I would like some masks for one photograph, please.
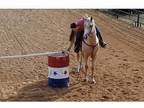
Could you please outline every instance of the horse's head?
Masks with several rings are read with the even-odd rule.
[[[86,37],[90,35],[90,34],[95,32],[95,23],[93,18],[91,17],[88,17],[84,18],[84,36],[83,34],[84,38],[88,38]]]

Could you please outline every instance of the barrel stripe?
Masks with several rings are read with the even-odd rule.
[[[69,67],[58,68],[54,68],[49,66],[48,69],[48,78],[59,79],[68,78],[69,76]]]
[[[69,55],[68,54],[64,56],[63,54],[63,56],[59,56],[49,55],[48,58],[48,66],[55,67],[64,67],[69,66]]]

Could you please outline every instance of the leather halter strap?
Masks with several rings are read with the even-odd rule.
[[[86,43],[84,39],[82,41],[88,46],[94,48],[98,45],[98,43],[94,45],[90,45],[87,43]]]

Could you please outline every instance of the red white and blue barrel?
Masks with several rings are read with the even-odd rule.
[[[49,55],[48,56],[48,85],[49,87],[58,88],[68,87],[69,85],[69,57],[68,53],[60,52],[61,53],[56,53]]]

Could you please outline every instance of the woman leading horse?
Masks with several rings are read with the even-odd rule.
[[[92,60],[92,78],[91,82],[95,82],[94,77],[93,79],[94,64],[98,45],[98,43],[104,48],[106,45],[103,41],[100,33],[96,26],[93,18],[91,17],[85,16],[87,17],[85,17],[81,19],[76,23],[72,23],[70,26],[72,30],[71,32],[70,39],[70,45],[68,49],[69,52],[71,48],[73,43],[74,43],[75,40],[75,43],[74,50],[77,54],[77,61],[80,62],[82,61],[79,61],[79,51],[81,51],[82,57],[84,61],[85,69],[85,81],[88,81],[89,80],[87,74],[88,65],[87,64],[88,57],[91,56]],[[80,69],[80,66],[79,67]]]

